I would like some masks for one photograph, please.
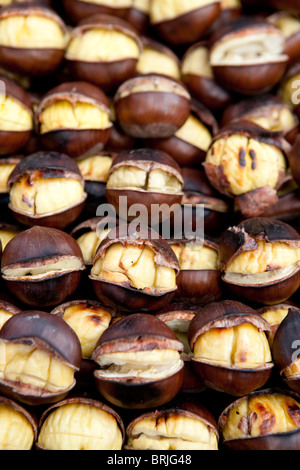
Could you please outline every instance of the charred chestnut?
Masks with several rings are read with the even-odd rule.
[[[74,330],[78,337],[81,345],[82,353],[82,358],[91,358],[94,349],[99,338],[111,322],[114,310],[96,301],[90,300],[73,300],[64,303],[54,308],[51,313],[54,314],[60,315],[67,324]]]
[[[150,9],[149,13],[151,26],[155,29],[156,33],[165,41],[173,45],[185,45],[196,41],[203,37],[209,30],[213,24],[220,15],[221,11],[220,2],[215,0],[197,0],[194,2],[184,2],[172,1],[167,4],[158,0],[153,0],[150,5]]]
[[[1,259],[1,270],[2,278],[6,286],[13,295],[24,304],[40,308],[41,304],[45,307],[57,305],[65,300],[74,293],[79,284],[81,277],[81,273],[85,268],[80,247],[72,236],[58,229],[35,226],[16,235],[6,246]]]
[[[166,241],[157,233],[147,227],[140,226],[132,230],[131,225],[121,224],[111,231],[99,246],[94,257],[90,277],[96,296],[105,304],[127,311],[153,311],[162,308],[170,302],[176,293],[176,277],[179,271],[179,264],[173,251]]]
[[[220,299],[222,295],[218,255],[218,244],[208,238],[202,239],[196,238],[192,240],[178,240],[170,241],[170,245],[174,252],[178,260],[180,271],[176,279],[177,289],[176,294],[176,298],[192,302],[199,305],[203,305]]]
[[[21,405],[16,401],[3,396],[0,396],[0,422],[1,430],[0,449],[12,451],[18,450],[24,451],[32,449],[36,441],[38,432],[38,423],[34,414]]]
[[[126,214],[122,216],[122,197],[126,199],[127,208],[128,213],[127,218],[129,220],[135,216],[134,211],[134,205],[138,203],[143,205],[145,209],[145,214],[140,214],[143,219],[143,224],[147,225],[151,220],[153,224],[157,224],[159,221],[170,217],[170,207],[174,204],[180,204],[182,196],[183,180],[180,167],[175,160],[164,151],[147,148],[140,148],[121,152],[114,160],[109,172],[106,187],[106,199],[115,209],[118,215],[126,220]]]
[[[116,120],[123,131],[130,136],[137,138],[162,138],[171,136],[183,125],[189,116],[190,112],[190,94],[182,83],[167,76],[155,74],[148,74],[146,75],[137,76],[122,83],[117,90],[114,96],[114,105]]]
[[[275,203],[278,199],[277,191],[285,180],[287,171],[287,155],[290,150],[290,146],[280,133],[271,132],[252,122],[244,120],[238,120],[222,128],[212,141],[203,164],[206,174],[212,186],[216,188],[219,192],[233,199],[237,209],[246,218],[259,216],[262,212]]]
[[[300,436],[299,429],[300,425],[299,418],[300,407],[299,396],[286,390],[276,389],[265,389],[263,390],[255,391],[233,402],[223,410],[218,420],[218,426],[220,434],[220,440],[227,449],[234,450],[295,450],[299,449],[299,442]]]
[[[39,426],[39,431],[36,448],[40,450],[121,450],[123,445],[125,433],[124,425],[120,416],[111,408],[105,404],[97,400],[79,396],[65,399],[47,408],[43,413],[40,419]]]
[[[2,66],[14,72],[29,76],[44,76],[57,70],[63,60],[67,37],[67,29],[61,17],[53,10],[41,5],[31,3],[23,4],[11,5],[1,9],[0,16],[0,58]]]
[[[283,302],[290,298],[298,289],[300,277],[299,270],[299,256],[300,236],[294,228],[282,221],[263,217],[259,217],[245,220],[236,226],[229,227],[222,235],[219,246],[220,267],[223,281],[231,292],[248,301],[271,305]]]
[[[65,55],[65,59],[70,74],[78,80],[90,82],[107,92],[113,92],[125,81],[135,76],[136,72],[136,66],[142,49],[142,45],[139,36],[133,27],[127,22],[122,19],[109,15],[97,15],[83,20],[79,25],[72,30],[66,50]]]
[[[300,391],[299,349],[298,351],[299,342],[300,320],[299,309],[290,307],[287,314],[278,326],[273,339],[272,348],[272,353],[275,364],[284,383],[291,389],[297,392]]]
[[[256,20],[250,17],[242,17],[226,22],[211,36],[210,59],[210,63],[216,80],[226,88],[233,92],[246,95],[266,92],[272,89],[282,78],[287,67],[288,57],[285,53],[285,40],[282,32],[273,25],[265,21]]]
[[[153,315],[147,314],[133,313],[111,324],[101,336],[95,349],[92,357],[100,367],[94,373],[96,386],[101,395],[111,403],[122,408],[135,408],[139,409],[160,406],[166,403],[176,396],[182,384],[184,364],[180,356],[183,346],[174,333],[165,323]]]
[[[6,158],[11,157],[28,143],[33,131],[33,109],[29,95],[25,89],[13,80],[4,76],[1,73],[1,85],[0,96],[1,102],[0,125],[0,155],[5,155]]]
[[[251,308],[246,305],[236,301],[223,300],[219,302],[213,302],[199,309],[189,326],[188,336],[191,349],[193,353],[192,362],[195,370],[200,376],[207,387],[236,396],[241,396],[251,392],[263,386],[270,377],[273,366],[272,357],[267,337],[265,332],[270,330],[269,324]]]
[[[200,41],[202,42],[197,42],[190,46],[184,54],[181,60],[181,79],[186,86],[193,97],[201,102],[209,109],[213,111],[221,110],[222,109],[231,102],[232,98],[230,92],[224,88],[216,81],[210,64],[209,51],[209,47],[206,42]]]
[[[110,117],[109,101],[105,94],[97,87],[89,83],[76,81],[74,82],[65,82],[52,89],[43,96],[35,113],[36,129],[42,144],[45,148],[54,151],[61,151],[72,157],[78,157],[96,147],[98,151],[103,149],[108,139],[111,126]]]
[[[211,413],[199,400],[190,398],[185,400],[175,400],[161,408],[153,411],[149,411],[140,415],[129,423],[126,429],[126,433],[127,439],[124,447],[128,450],[138,449],[139,450],[158,450],[162,451],[177,450],[218,450],[218,445],[219,435],[216,421]]]
[[[79,340],[75,332],[57,315],[42,311],[29,310],[18,313],[5,322],[0,331],[0,344],[3,360],[0,371],[0,390],[6,395],[26,404],[37,405],[56,402],[64,398],[75,385],[74,372],[79,369],[81,356],[81,349]]]

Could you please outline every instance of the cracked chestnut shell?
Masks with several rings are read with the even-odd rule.
[[[254,310],[241,302],[224,300],[217,302],[213,302],[199,309],[189,326],[188,337],[191,349],[193,353],[192,362],[195,370],[200,376],[206,386],[215,390],[227,393],[234,396],[242,396],[263,386],[269,380],[274,365],[267,337],[265,332],[270,330],[269,324]]]
[[[131,225],[121,224],[111,231],[99,246],[94,257],[92,268],[89,277],[96,295],[104,304],[126,311],[134,312],[143,311],[154,311],[164,307],[172,300],[176,292],[176,277],[179,271],[179,266],[176,256],[166,241],[156,232],[147,227],[140,226],[132,229]]]
[[[115,111],[116,121],[124,132],[130,136],[141,139],[152,138],[162,138],[169,137],[175,133],[186,121],[190,112],[191,97],[185,86],[181,82],[166,76],[157,74],[145,74],[127,80],[120,85],[114,96],[113,103]]]
[[[118,413],[106,404],[99,400],[82,396],[78,396],[65,399],[48,407],[42,414],[39,421],[39,432],[36,447],[37,450],[121,450],[124,441],[125,433],[125,429],[122,419]]]
[[[110,117],[109,101],[105,93],[93,84],[83,81],[74,81],[70,82],[64,82],[49,90],[41,99],[35,113],[35,120],[36,128],[41,144],[47,149],[53,151],[59,151],[65,153],[71,157],[78,157],[95,148],[99,151],[103,150],[109,136],[111,126]]]
[[[125,445],[125,450],[188,450],[218,450],[218,445],[219,435],[216,421],[211,412],[196,398],[187,398],[185,399],[175,399],[158,409],[146,412],[131,420],[126,429],[126,433],[127,439]]]
[[[92,356],[94,360],[100,366],[94,373],[96,387],[102,396],[111,403],[122,408],[137,409],[150,408],[163,405],[175,397],[182,385],[184,364],[180,356],[183,346],[174,333],[165,323],[154,316],[146,313],[133,313],[111,324],[101,336]]]
[[[36,225],[62,229],[76,220],[83,210],[87,196],[87,194],[84,190],[84,181],[77,164],[72,158],[65,154],[59,152],[49,151],[40,151],[22,158],[16,166],[8,178],[9,200],[8,206],[13,216],[18,222],[27,226],[32,226]]]
[[[299,342],[300,320],[299,309],[292,307],[290,307],[287,314],[278,326],[273,339],[272,348],[272,353],[275,365],[285,385],[296,392],[300,392],[299,353]]]
[[[235,93],[246,95],[250,95],[267,92],[273,88],[282,78],[286,70],[288,58],[284,51],[285,43],[284,37],[281,31],[273,25],[263,20],[256,20],[250,17],[243,16],[236,19],[226,22],[214,32],[210,39],[210,62],[215,78],[222,86]]]
[[[213,187],[226,196],[233,199],[236,208],[244,218],[256,217],[263,213],[266,209],[278,201],[278,190],[286,179],[288,163],[287,159],[291,146],[283,137],[281,132],[272,132],[253,122],[241,119],[230,123],[226,126],[222,127],[212,140],[203,165],[208,179]],[[267,152],[268,158],[264,158]]]
[[[38,421],[36,415],[30,410],[29,410],[16,401],[8,398],[4,396],[0,396],[0,419],[2,434],[1,433],[0,450],[20,450],[22,451],[31,450],[35,444],[38,433]]]
[[[245,220],[236,226],[229,227],[222,235],[219,246],[220,267],[222,274],[222,280],[230,292],[247,301],[270,305],[286,301],[298,290],[300,278],[299,269],[299,255],[300,237],[297,231],[291,226],[282,221],[263,217],[259,217]]]
[[[20,232],[6,246],[1,259],[1,273],[3,281],[10,292],[22,303],[36,308],[54,306],[64,301],[74,293],[79,284],[81,277],[81,273],[85,268],[80,247],[71,235],[55,228],[36,226]]]
[[[43,77],[56,71],[63,61],[67,35],[67,28],[63,20],[54,10],[42,5],[31,3],[25,3],[10,5],[1,9],[0,16],[1,41],[0,48],[0,58],[2,66],[12,72],[31,77]]]
[[[1,82],[1,108],[2,106],[0,124],[0,155],[6,158],[13,158],[13,154],[14,154],[24,148],[29,141],[33,131],[33,110],[29,94],[24,88],[15,81],[1,74],[0,76]]]
[[[168,43],[174,46],[185,45],[192,43],[202,38],[209,30],[214,23],[219,18],[221,11],[220,2],[215,0],[201,0],[192,4],[185,2],[170,2],[167,6],[159,0],[153,0],[150,5],[150,9],[149,14],[151,27],[155,30],[156,34]]]
[[[137,64],[143,47],[141,41],[137,32],[132,25],[125,20],[115,16],[102,14],[89,17],[83,20],[72,30],[65,53],[65,60],[70,76],[74,76],[77,80],[81,80],[89,82],[99,87],[106,92],[114,93],[119,86],[125,81],[135,76]]]
[[[266,389],[255,391],[245,396],[234,401],[223,410],[218,420],[218,425],[220,436],[220,441],[224,447],[230,450],[298,450],[300,436],[299,429],[300,425],[299,416],[300,406],[299,395],[290,391],[278,388],[266,388]]]
[[[134,204],[142,204],[145,211],[141,213],[144,225],[148,225],[151,220],[153,224],[157,224],[162,220],[166,219],[170,217],[170,209],[173,204],[180,204],[182,196],[183,180],[180,167],[176,161],[167,153],[162,150],[146,148],[140,148],[121,152],[114,160],[108,175],[105,192],[108,203],[112,205],[115,209],[120,218],[130,220],[137,215],[134,212]],[[127,214],[124,214],[123,201],[126,196]]]
[[[12,316],[3,326],[0,331],[0,346],[4,359],[1,365],[0,380],[0,390],[6,395],[23,403],[31,405],[38,405],[56,402],[64,398],[75,385],[74,372],[80,368],[81,348],[77,335],[69,325],[57,315],[37,310],[27,310]]]

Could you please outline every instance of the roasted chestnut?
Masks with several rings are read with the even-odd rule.
[[[193,100],[191,106],[190,115],[182,126],[171,136],[166,138],[150,139],[147,140],[147,146],[161,150],[167,153],[182,167],[189,167],[199,168],[200,163],[204,160],[213,137],[218,131],[218,124],[212,113],[201,104]]]
[[[59,305],[53,309],[51,313],[54,314],[60,315],[67,324],[74,330],[78,337],[81,345],[82,353],[82,358],[91,358],[94,349],[98,340],[101,335],[109,325],[112,319],[114,312],[112,309],[94,300],[72,300]]]
[[[272,348],[273,340],[278,327],[283,320],[287,315],[290,307],[296,308],[292,302],[287,301],[287,302],[277,304],[270,306],[266,306],[256,309],[257,313],[261,315],[271,326],[271,331],[266,332],[271,350]]]
[[[8,181],[9,177],[16,166],[20,161],[22,159],[17,156],[11,156],[7,157],[1,157],[0,160],[0,193],[1,195],[5,195],[9,193],[8,185]]]
[[[65,399],[47,408],[43,413],[40,419],[39,426],[39,432],[36,447],[39,450],[121,450],[124,442],[125,431],[123,421],[117,412],[105,404],[97,400],[80,396]]]
[[[0,449],[3,450],[16,451],[14,450],[23,451],[30,450],[33,448],[37,438],[38,430],[38,424],[36,416],[16,401],[3,396],[0,396],[0,427],[1,431],[0,442]]]
[[[114,159],[108,175],[106,186],[106,199],[115,209],[120,218],[130,220],[136,216],[136,204],[143,205],[144,213],[140,214],[144,225],[152,224],[152,226],[159,223],[162,220],[170,217],[170,211],[173,205],[179,205],[182,197],[183,181],[180,167],[174,159],[164,151],[147,148],[141,148],[122,152]],[[127,209],[125,215],[123,206],[126,197]]]
[[[222,109],[231,102],[232,98],[229,91],[216,81],[210,64],[209,51],[209,45],[205,42],[201,41],[193,44],[186,50],[181,60],[181,79],[186,86],[193,97],[198,100],[209,109],[215,112]]]
[[[13,80],[0,74],[0,98],[1,102],[0,123],[0,156],[5,155],[6,158],[11,157],[28,143],[33,130],[33,111],[29,95],[25,89]],[[1,20],[0,22],[0,39],[1,37]]]
[[[10,240],[22,230],[19,226],[3,222],[2,224],[0,221],[0,239],[2,246],[3,251],[5,247]]]
[[[57,229],[46,227],[36,226],[18,233],[6,246],[1,261],[1,273],[3,281],[10,292],[21,302],[27,305],[37,307],[45,307],[58,305],[74,293],[79,284],[81,277],[81,273],[85,268],[80,247],[71,235]]]
[[[96,295],[104,304],[119,308],[121,310],[133,312],[158,310],[168,304],[173,298],[176,292],[176,277],[179,271],[179,265],[175,254],[165,239],[148,227],[140,226],[133,230],[131,225],[121,224],[114,229],[113,228],[99,246],[94,257],[93,264],[89,277]]]
[[[67,39],[67,28],[61,17],[53,10],[42,5],[29,3],[10,5],[0,10],[0,59],[2,66],[14,72],[29,76],[44,76],[56,71],[61,64],[63,60]]]
[[[111,126],[110,117],[109,101],[103,91],[94,85],[81,81],[82,82],[64,82],[52,89],[43,96],[35,113],[36,127],[42,145],[46,148],[53,151],[61,151],[72,157],[78,157],[82,155],[96,147],[97,151],[102,150],[108,139]]]
[[[299,50],[300,40],[300,22],[298,16],[287,11],[280,11],[274,13],[267,18],[274,25],[281,30],[285,38],[285,53],[289,56],[288,66],[292,64],[300,58]]]
[[[49,151],[41,151],[23,158],[16,166],[10,175],[8,180],[9,198],[9,207],[15,219],[22,224],[29,226],[39,225],[52,227],[62,229],[76,220],[82,211],[84,206],[87,195],[84,190],[84,181],[77,164],[72,158],[65,154]]]
[[[285,385],[296,392],[300,391],[300,371],[299,366],[300,362],[299,357],[299,343],[300,321],[299,309],[290,307],[287,314],[278,326],[273,339],[272,350],[273,359],[277,369]]]
[[[5,322],[12,316],[21,312],[21,309],[12,303],[5,300],[0,299],[0,329],[1,329]]]
[[[192,364],[206,386],[215,390],[235,396],[242,396],[263,386],[269,379],[274,365],[267,337],[265,332],[271,330],[268,322],[247,305],[233,300],[222,300],[218,302],[213,302],[199,309],[189,326],[188,337],[191,349],[193,351]]]
[[[222,279],[228,289],[235,295],[248,301],[271,305],[283,302],[290,298],[298,289],[300,280],[299,267],[299,256],[300,236],[293,227],[279,220],[269,218],[259,217],[245,220],[236,226],[229,227],[223,233],[219,245],[219,256]]]
[[[132,4],[132,0],[114,0],[114,2],[109,2],[106,0],[62,0],[65,12],[68,18],[72,23],[76,24],[85,18],[94,16],[100,14],[107,14],[123,18],[129,14],[130,8]]]
[[[96,386],[101,395],[111,403],[122,408],[133,408],[138,409],[156,407],[165,404],[176,396],[182,386],[184,364],[180,356],[183,346],[174,333],[165,323],[154,316],[146,313],[133,313],[111,324],[102,334],[94,351],[92,357],[100,367],[94,371]]]
[[[185,45],[196,41],[203,37],[209,30],[221,13],[220,1],[214,0],[198,0],[191,2],[178,2],[177,0],[169,2],[163,2],[160,0],[152,0],[150,4],[149,16],[150,18],[150,24],[157,34],[165,41],[173,45]]]
[[[257,20],[251,17],[242,16],[236,19],[226,22],[214,32],[210,39],[211,44],[210,51],[210,63],[216,80],[224,87],[233,92],[246,95],[266,92],[272,89],[282,78],[287,68],[288,57],[285,53],[285,41],[283,33],[273,25],[267,21]]]
[[[113,93],[123,82],[135,76],[137,63],[142,50],[142,44],[138,34],[131,24],[122,19],[115,16],[107,15],[96,15],[81,21],[79,25],[72,30],[66,50],[65,55],[65,59],[70,75],[75,77],[78,80],[88,81],[99,87],[104,91]]]
[[[141,39],[143,44],[143,48],[139,57],[136,69],[137,73],[141,75],[154,73],[163,74],[174,79],[181,80],[180,61],[178,57],[171,48],[149,36],[143,36]]]
[[[212,186],[216,188],[219,192],[233,199],[237,209],[245,218],[256,217],[278,200],[277,191],[285,180],[287,171],[287,156],[290,150],[290,146],[280,133],[271,132],[252,122],[244,120],[237,120],[222,128],[212,141],[203,164],[206,174]]]
[[[28,310],[14,315],[5,322],[0,331],[0,348],[3,359],[0,370],[0,389],[3,394],[24,403],[31,405],[38,405],[56,402],[64,398],[75,385],[74,372],[80,368],[81,348],[78,337],[71,327],[59,316],[44,311]]]
[[[299,97],[300,69],[300,59],[293,64],[288,68],[285,74],[278,87],[277,93],[280,98],[294,110],[295,114],[299,117],[297,109],[299,109],[299,105],[300,101]]]
[[[300,424],[299,420],[300,406],[299,396],[283,389],[270,388],[256,391],[236,400],[224,409],[218,420],[218,426],[220,434],[220,441],[225,448],[232,450],[298,450],[300,435],[299,430]]]
[[[171,136],[183,125],[189,116],[190,112],[190,104],[191,98],[189,93],[182,83],[167,76],[155,74],[148,74],[135,77],[125,81],[120,85],[115,94],[113,103],[115,111],[116,120],[123,131],[130,136],[143,139],[150,138],[162,138]]]
[[[144,413],[133,419],[128,425],[126,429],[126,433],[127,439],[125,443],[125,449],[130,450],[157,450],[161,451],[180,450],[218,450],[218,445],[219,435],[216,421],[212,414],[199,400],[190,398],[185,400],[175,400],[161,408]]]
[[[220,299],[223,294],[220,279],[220,275],[218,255],[218,244],[206,237],[203,239],[195,238],[191,240],[186,239],[170,241],[170,245],[176,255],[179,263],[180,271],[176,279],[177,289],[175,296],[176,298],[195,303],[200,306]]]

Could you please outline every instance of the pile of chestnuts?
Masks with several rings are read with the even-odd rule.
[[[114,0],[0,0],[0,450],[60,450],[157,451],[300,450],[300,2],[295,0]]]

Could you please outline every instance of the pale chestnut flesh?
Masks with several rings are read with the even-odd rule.
[[[41,260],[31,261],[3,267],[2,272],[3,278],[9,280],[26,280],[30,281],[39,280],[50,278],[53,276],[60,275],[75,271],[84,269],[82,260],[74,256],[68,257],[49,258],[46,260]]]
[[[201,121],[191,114],[187,119],[183,125],[176,131],[174,135],[178,138],[194,146],[199,149],[207,151],[212,140],[212,135],[210,131]]]
[[[166,2],[162,2],[159,0],[155,0],[151,2],[150,9],[150,19],[152,24],[160,23],[161,22],[174,19],[178,17],[209,5],[216,3],[216,0],[193,0],[189,2],[183,2],[179,0],[170,0]]]
[[[184,244],[172,244],[171,246],[178,260],[179,264],[181,270],[218,270],[218,254],[217,250],[207,246],[199,244],[189,243]]]
[[[112,163],[112,157],[104,155],[96,155],[90,156],[85,158],[79,159],[77,161],[79,169],[85,181],[94,181],[106,183],[108,178],[109,171],[111,167]]]
[[[34,431],[31,424],[24,414],[7,404],[0,404],[0,450],[31,450],[34,443]]]
[[[159,73],[163,70],[164,74],[178,80],[180,79],[180,70],[179,66],[177,62],[174,58],[167,54],[163,52],[153,48],[149,46],[144,46],[139,58],[136,69],[139,74]]]
[[[33,119],[32,114],[28,108],[11,96],[5,95],[0,94],[0,131],[11,131],[13,132],[30,131],[33,129]],[[1,26],[1,20],[0,22],[0,28]]]
[[[85,233],[78,237],[77,242],[80,246],[85,264],[92,264],[96,252],[101,242],[109,233],[110,229],[105,229],[100,232],[98,231],[89,231]]]

